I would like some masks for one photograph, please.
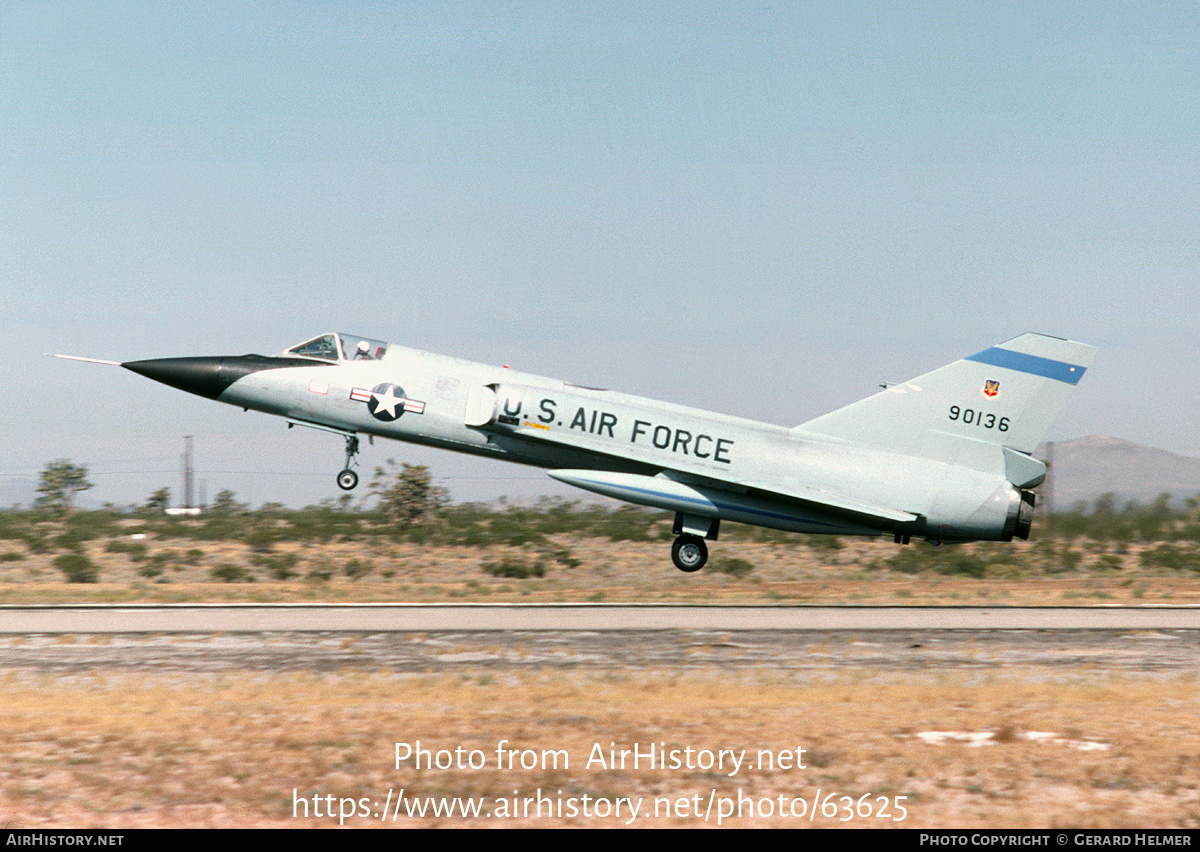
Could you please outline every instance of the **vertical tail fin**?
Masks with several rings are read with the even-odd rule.
[[[799,432],[855,443],[863,443],[958,464],[990,467],[1015,454],[996,452],[1001,447],[1027,454],[1035,449],[1094,356],[1096,347],[1063,339],[1028,333],[903,383],[796,427]]]

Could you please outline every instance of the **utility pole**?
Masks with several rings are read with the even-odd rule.
[[[185,449],[182,457],[183,475],[183,508],[189,509],[193,507],[193,472],[192,449],[192,436],[185,436]]]

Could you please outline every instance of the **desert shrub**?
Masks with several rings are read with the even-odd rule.
[[[54,559],[54,566],[62,571],[68,583],[94,583],[99,581],[99,572],[97,567],[86,555],[76,552],[61,554]]]
[[[236,564],[230,563],[224,563],[211,570],[211,576],[215,579],[228,583],[245,582],[254,582],[254,576],[245,568]]]
[[[344,512],[325,506],[307,507],[303,512],[295,513],[290,520],[289,537],[293,539],[315,540],[328,543],[339,536],[352,535],[358,532],[362,524],[362,518],[354,513]]]
[[[490,519],[488,527],[492,543],[505,544],[516,547],[533,543],[545,543],[545,536],[538,530],[538,514],[526,509],[510,508],[507,512],[494,514]]]
[[[444,488],[433,485],[432,475],[427,466],[402,463],[398,467],[393,459],[388,459],[385,467],[376,467],[374,477],[370,486],[370,494],[379,497],[379,509],[402,531],[414,526],[430,522],[449,501],[449,494]]]
[[[987,575],[988,561],[957,546],[943,546],[936,549],[924,546],[909,546],[903,548],[894,556],[883,563],[890,570],[908,574],[916,574],[927,569],[945,575],[981,578]]]
[[[734,557],[723,557],[711,561],[708,566],[710,571],[721,573],[740,578],[747,576],[755,570],[753,564],[746,560]]]
[[[202,541],[227,541],[239,538],[244,530],[244,521],[236,517],[222,516],[208,516],[203,523],[193,526],[179,527],[178,534]]]
[[[278,580],[288,580],[298,575],[294,569],[300,557],[293,553],[288,553],[275,556],[269,556],[261,554],[255,554],[250,557],[251,563],[259,567],[265,568],[272,578]]]
[[[580,559],[574,556],[569,548],[552,546],[544,550],[543,554],[545,558],[551,559],[567,568],[573,569],[578,567],[582,564]]]
[[[934,568],[938,573],[946,575],[982,578],[987,575],[988,563],[983,559],[964,550],[953,548],[944,557],[937,560]]]
[[[0,540],[23,540],[29,529],[30,522],[28,513],[14,511],[0,510]]]
[[[1183,548],[1170,544],[1161,544],[1156,547],[1142,551],[1140,558],[1141,564],[1146,567],[1157,568],[1164,568],[1170,570],[1181,570],[1200,571],[1200,554],[1192,550]]]
[[[23,537],[27,547],[31,553],[39,554],[48,553],[52,548],[50,539],[45,535],[37,531],[30,530]]]
[[[53,538],[53,549],[77,549],[86,542],[93,539],[97,536],[94,531],[86,528],[79,528],[69,527]]]
[[[1082,553],[1073,549],[1068,544],[1063,546],[1057,557],[1059,563],[1058,572],[1070,572],[1077,569],[1082,559]]]
[[[825,535],[814,535],[805,536],[806,543],[815,550],[832,552],[842,549],[843,545],[841,541],[837,536]]]
[[[928,551],[914,546],[907,546],[902,548],[892,557],[884,561],[884,567],[890,570],[908,574],[917,574],[929,567]]]
[[[661,537],[654,530],[656,520],[670,516],[665,513],[654,512],[635,506],[622,506],[612,511],[598,514],[590,525],[588,531],[594,535],[606,537],[613,541],[627,541],[644,542],[657,540]]]
[[[531,565],[526,560],[514,557],[510,557],[497,562],[488,562],[481,565],[481,570],[492,576],[501,578],[524,579],[535,577],[543,577],[546,572],[545,565],[540,560]]]
[[[208,509],[211,515],[224,516],[247,513],[249,506],[236,500],[236,496],[232,490],[226,489],[219,491]]]
[[[276,529],[268,527],[258,527],[244,534],[243,540],[255,553],[268,553],[272,551],[275,543],[279,537],[279,533]]]
[[[137,562],[145,558],[148,549],[146,544],[141,541],[129,541],[119,538],[107,541],[105,545],[105,551],[109,553],[122,553],[128,555],[131,561]]]

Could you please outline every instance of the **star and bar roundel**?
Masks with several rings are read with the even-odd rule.
[[[405,412],[423,414],[426,403],[408,398],[401,387],[392,383],[382,383],[369,390],[362,388],[351,388],[350,399],[365,402],[370,413],[378,420],[388,422],[396,420]]]

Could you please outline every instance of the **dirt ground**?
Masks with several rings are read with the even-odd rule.
[[[5,752],[0,809],[7,827],[309,827],[798,826],[990,828],[1079,827],[1197,827],[1200,823],[1200,735],[1194,723],[1198,687],[1192,674],[1149,677],[1087,669],[1054,674],[1036,669],[899,673],[878,669],[778,675],[766,670],[509,670],[463,666],[457,672],[417,675],[382,672],[224,672],[214,675],[96,671],[70,677],[9,671],[0,698],[0,738]]]

